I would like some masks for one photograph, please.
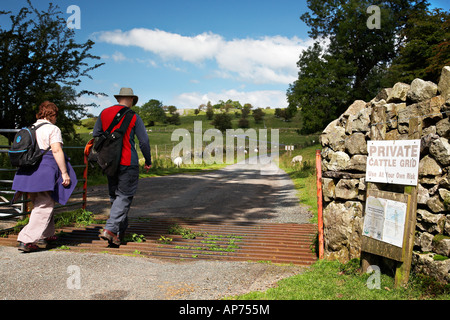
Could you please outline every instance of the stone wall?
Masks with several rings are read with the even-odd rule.
[[[450,282],[450,140],[450,66],[445,66],[442,71],[438,85],[417,78],[410,84],[398,83],[392,88],[383,89],[371,102],[356,101],[337,119],[330,123],[319,138],[322,145],[323,207],[325,258],[344,261],[360,257],[361,239],[366,192],[365,173],[367,157],[367,140],[390,140],[421,139],[416,232],[412,266],[413,270],[432,275],[443,282]],[[396,185],[371,184],[371,187],[394,192],[404,192]]]

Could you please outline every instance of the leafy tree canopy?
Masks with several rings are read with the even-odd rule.
[[[295,106],[301,111],[302,125],[302,134],[320,131],[332,120],[339,116],[355,100],[370,101],[382,87],[391,86],[399,81],[411,81],[416,77],[422,77],[427,80],[437,81],[437,77],[443,66],[449,63],[449,32],[448,13],[437,10],[432,13],[427,10],[429,3],[423,0],[411,1],[401,0],[381,1],[353,0],[345,1],[325,0],[308,0],[309,11],[300,17],[310,28],[309,34],[316,40],[315,44],[302,53],[298,62],[299,71],[297,80],[288,87],[287,98],[290,106]],[[380,9],[377,17],[380,23],[380,28],[369,28],[367,23],[372,13],[366,11],[371,5],[375,5]]]
[[[155,99],[151,99],[140,107],[137,111],[145,123],[148,124],[156,122],[160,122],[165,123],[166,121],[166,115],[163,107],[163,103],[160,101]]]
[[[415,12],[406,23],[404,29],[401,30],[400,36],[403,40],[402,44],[399,48],[398,56],[395,57],[391,66],[385,79],[385,86],[392,86],[397,82],[411,83],[415,78],[420,78],[427,81],[438,83],[441,71],[443,67],[450,64],[450,12],[446,12],[441,9],[435,9],[431,11],[426,10]]]
[[[0,26],[0,120],[3,128],[18,128],[32,124],[36,119],[37,108],[43,101],[48,100],[54,102],[60,110],[57,122],[62,131],[65,140],[75,137],[73,125],[86,114],[86,105],[79,104],[76,99],[83,95],[96,95],[97,93],[89,91],[76,92],[74,88],[80,84],[82,77],[92,78],[88,73],[104,64],[102,62],[90,66],[86,60],[99,60],[100,58],[89,53],[95,43],[90,40],[78,45],[74,40],[74,30],[68,28],[62,13],[57,7],[50,3],[47,11],[40,11],[33,7],[32,2],[28,0],[28,7],[24,7],[16,14],[0,10],[0,15],[9,15],[11,22],[9,26]]]

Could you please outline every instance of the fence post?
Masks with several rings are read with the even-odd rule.
[[[83,180],[84,178],[83,186],[82,203],[82,209],[84,210],[86,209],[87,199],[87,185],[88,167],[88,161],[85,161],[85,167],[83,171]]]
[[[319,259],[323,259],[324,255],[324,240],[323,227],[322,204],[322,180],[321,157],[321,152],[320,150],[316,150],[316,165],[317,187],[317,192],[318,214],[318,228],[319,236],[318,234],[319,246]]]

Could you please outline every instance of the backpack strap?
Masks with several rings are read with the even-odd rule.
[[[128,109],[123,116],[125,117],[124,120],[121,125],[116,131],[120,131],[123,135],[125,133],[135,113],[135,112],[128,108]]]
[[[44,122],[36,126],[33,125],[35,129],[36,130],[42,126],[47,124],[51,124],[47,122]]]
[[[131,108],[125,107],[123,107],[114,117],[113,121],[112,121],[107,130],[97,137],[95,137],[93,148],[95,152],[99,152],[102,148],[103,145],[107,138],[111,133],[111,132],[115,126],[119,123],[122,118],[127,114],[131,115],[131,117],[127,117],[121,125],[117,130],[122,133],[126,131],[125,126],[126,128],[128,127],[132,117],[133,117],[135,113]]]
[[[33,128],[34,126],[34,135],[36,135],[32,138],[34,139],[33,143],[37,145],[37,141],[36,134],[37,129],[44,125],[49,124],[50,124],[49,122],[45,122],[43,123],[42,123],[36,126],[32,125]],[[43,157],[51,148],[51,146],[49,146],[44,152],[42,155]]]
[[[112,129],[118,124],[125,115],[126,114],[130,111],[131,111],[131,108],[125,107],[124,107],[118,111],[113,120],[106,131],[105,130],[105,134],[107,134],[111,133]]]

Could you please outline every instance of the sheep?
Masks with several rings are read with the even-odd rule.
[[[182,158],[180,157],[176,157],[173,161],[174,164],[179,168],[182,163]]]
[[[292,160],[291,163],[293,164],[297,163],[297,162],[301,164],[303,159],[301,155],[297,155],[299,156],[295,156]]]

